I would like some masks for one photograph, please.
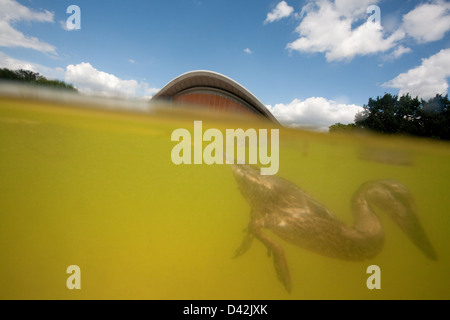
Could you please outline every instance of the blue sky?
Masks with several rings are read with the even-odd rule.
[[[88,94],[148,98],[172,79],[185,72],[195,70],[212,70],[223,74],[242,84],[261,100],[281,122],[288,125],[324,128],[336,122],[348,123],[353,121],[354,115],[368,99],[385,93],[402,94],[407,92],[427,99],[437,93],[447,94],[450,73],[450,2],[442,0],[419,1],[355,0],[163,0],[132,0],[128,1],[96,0],[0,0],[0,67],[27,68],[51,78],[57,78],[72,83],[82,92]],[[72,15],[66,12],[70,4],[80,7],[80,30],[67,30],[66,20]],[[370,5],[378,6],[380,21],[375,11],[366,12]]]

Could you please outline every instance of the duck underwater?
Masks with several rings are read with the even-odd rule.
[[[372,258],[381,252],[384,242],[384,230],[378,217],[371,207],[376,206],[388,214],[397,224],[415,245],[431,260],[437,260],[437,255],[422,226],[416,213],[413,196],[406,186],[394,180],[379,180],[367,182],[361,185],[351,198],[351,205],[354,221],[354,225],[350,227],[338,219],[333,213],[307,193],[292,183],[278,176],[264,176],[254,167],[244,164],[231,165],[240,192],[251,207],[250,219],[243,242],[236,251],[235,257],[241,256],[249,249],[254,238],[262,242],[268,249],[268,254],[272,255],[277,277],[289,293],[292,287],[289,269],[282,246],[274,239],[263,232],[263,229],[269,229],[277,236],[299,247],[333,258],[350,261],[360,261]]]

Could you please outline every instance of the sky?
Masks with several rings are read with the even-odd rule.
[[[369,99],[389,93],[398,95],[409,94],[426,100],[438,94],[447,94],[450,75],[450,2],[442,0],[315,0],[127,0],[0,0],[0,67],[31,70],[51,79],[58,79],[73,84],[81,93],[100,96],[148,99],[171,80],[186,72],[196,70],[211,70],[227,76],[244,86],[264,104],[281,123],[289,126],[314,128],[322,130],[335,123],[353,123],[355,115]],[[72,10],[71,5],[77,6],[80,10]]]

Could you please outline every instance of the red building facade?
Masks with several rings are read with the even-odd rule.
[[[209,109],[224,112],[230,112],[250,116],[259,116],[278,124],[278,122],[262,103],[252,94],[242,86],[233,80],[223,75],[209,71],[193,71],[184,74],[176,78],[170,82],[154,96],[152,100],[162,100],[169,101],[174,104],[192,105],[205,107]]]

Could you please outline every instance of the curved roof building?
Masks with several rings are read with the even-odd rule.
[[[176,103],[202,105],[214,110],[257,115],[267,119],[279,125],[279,123],[266,107],[251,93],[243,86],[231,79],[221,74],[214,72],[201,70],[188,72],[179,76],[170,82],[159,91],[151,100],[159,100],[164,99]]]

